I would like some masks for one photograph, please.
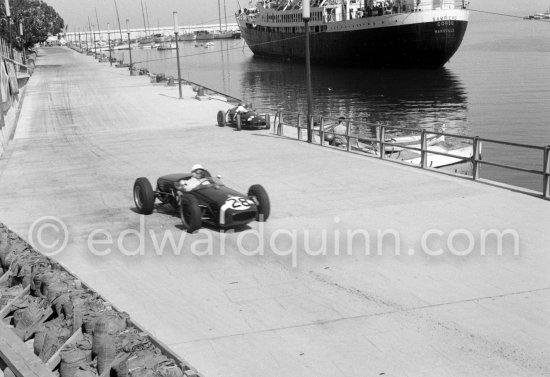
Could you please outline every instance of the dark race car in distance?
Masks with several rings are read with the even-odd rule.
[[[253,110],[249,110],[243,113],[237,113],[237,106],[224,112],[223,110],[218,111],[217,118],[217,122],[218,126],[223,127],[227,125],[237,128],[238,130],[243,129],[269,129],[270,127],[269,123],[267,122],[266,117],[259,114]]]
[[[255,220],[266,221],[270,213],[270,202],[266,190],[259,184],[250,186],[247,194],[243,194],[224,185],[218,177],[213,177],[208,172],[199,185],[190,191],[186,191],[182,189],[184,182],[192,177],[190,173],[180,173],[165,175],[158,178],[156,190],[154,190],[148,178],[142,177],[135,180],[133,192],[134,200],[137,210],[143,214],[151,214],[154,208],[156,199],[165,204],[170,204],[174,209],[179,211],[180,217],[184,228],[190,233],[201,228],[203,222],[224,229],[245,225]]]

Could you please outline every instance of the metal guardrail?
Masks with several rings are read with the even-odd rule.
[[[396,159],[388,158],[386,154],[387,147],[396,147],[420,153],[420,168],[434,171],[438,169],[427,166],[428,154],[439,155],[458,159],[464,162],[472,162],[472,174],[470,178],[475,181],[481,180],[499,183],[505,183],[481,178],[480,173],[480,166],[485,165],[542,176],[542,188],[539,192],[542,198],[550,199],[550,146],[541,146],[503,141],[475,136],[467,136],[435,131],[422,130],[411,128],[374,124],[358,121],[353,121],[353,125],[361,125],[376,128],[376,138],[370,138],[352,134],[351,129],[352,122],[349,118],[345,121],[346,133],[342,134],[333,131],[333,126],[325,126],[327,120],[335,122],[334,119],[319,117],[318,127],[312,129],[313,134],[319,137],[318,141],[313,143],[324,147],[341,149],[327,144],[326,135],[337,136],[345,139],[343,149],[348,152],[385,159],[396,162],[404,163]],[[484,143],[488,143],[532,150],[541,152],[542,170],[530,169],[508,164],[482,159],[481,152]],[[473,152],[470,158],[428,149],[428,135],[442,136],[466,141],[472,148]],[[298,114],[296,124],[284,124],[282,111],[278,110],[275,114],[273,120],[273,133],[279,136],[292,137],[284,134],[284,127],[297,128],[296,139],[304,141],[302,137],[302,130],[307,131],[307,126],[302,126],[302,115]],[[386,140],[386,130],[394,130],[400,132],[410,132],[420,133],[419,147]],[[354,149],[354,143],[365,142],[375,146],[374,153],[367,153]],[[312,118],[311,124],[315,123]]]

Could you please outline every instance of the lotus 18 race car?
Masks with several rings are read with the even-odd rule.
[[[155,206],[156,198],[163,204],[169,204],[179,212],[182,223],[187,232],[192,233],[201,228],[203,222],[221,228],[231,228],[247,224],[254,220],[266,221],[270,213],[270,202],[267,192],[262,186],[257,184],[250,186],[247,194],[243,194],[224,185],[219,177],[213,177],[205,170],[205,177],[197,187],[187,192],[182,189],[184,182],[193,176],[189,173],[181,173],[165,175],[157,179],[157,190],[153,190],[151,183],[147,178],[143,177],[136,179],[133,190],[134,201],[138,211],[143,214],[151,214]]]
[[[269,129],[270,127],[266,120],[265,116],[262,116],[252,110],[248,110],[247,112],[243,113],[237,113],[236,107],[230,109],[225,112],[222,110],[218,111],[217,118],[217,122],[218,126],[223,127],[227,125],[237,128],[238,130],[243,129]]]

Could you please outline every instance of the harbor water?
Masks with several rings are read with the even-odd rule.
[[[465,38],[457,53],[441,70],[371,70],[317,66],[312,67],[313,110],[315,114],[336,118],[340,116],[367,120],[372,123],[425,129],[540,146],[550,145],[550,30],[550,23],[516,18],[489,15],[472,12]],[[181,70],[183,78],[251,103],[258,109],[282,109],[287,113],[306,113],[307,105],[304,64],[298,63],[254,58],[243,40],[216,40],[213,46],[205,46],[195,42],[180,42]],[[543,152],[514,147],[498,146],[485,142],[481,156],[484,160],[541,171],[543,164]],[[176,50],[157,51],[136,49],[132,51],[132,58],[138,68],[148,68],[150,72],[177,76]],[[542,176],[483,165],[481,177],[540,191],[542,186]],[[128,51],[117,51],[114,56],[128,62]]]

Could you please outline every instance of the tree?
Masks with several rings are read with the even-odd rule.
[[[24,48],[29,48],[40,42],[45,42],[49,35],[56,35],[64,30],[64,21],[55,10],[55,9],[42,0],[10,0],[12,42],[15,48],[20,50]],[[0,28],[0,34],[6,41],[9,37],[5,15],[6,13],[3,1],[0,5],[0,13],[2,16],[2,22]],[[21,38],[19,34],[19,22],[22,22],[24,34]]]

